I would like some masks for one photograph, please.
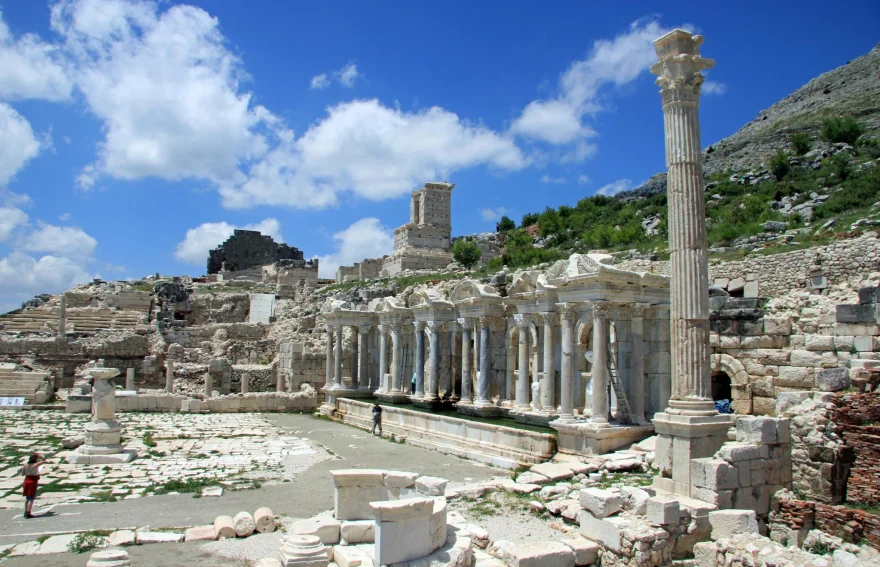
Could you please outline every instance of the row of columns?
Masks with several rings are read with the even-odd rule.
[[[451,350],[454,356],[457,344],[461,346],[461,392],[459,405],[490,406],[490,317],[468,317],[446,322],[417,321],[412,324],[415,336],[415,396],[431,401],[439,399],[440,365],[440,338],[442,325],[450,325]],[[608,305],[596,303],[593,307],[592,423],[600,427],[608,424],[609,403],[608,388]],[[575,384],[576,304],[558,304],[561,326],[560,420],[574,421]],[[379,324],[379,369],[378,392],[401,394],[407,393],[403,384],[401,325]],[[554,413],[557,409],[555,397],[555,312],[540,313],[543,323],[538,329],[540,350],[535,371],[540,375],[540,409]],[[631,320],[632,352],[630,409],[636,422],[644,422],[644,367],[643,326],[645,303],[633,307]],[[530,405],[530,378],[528,362],[531,358],[530,316],[520,314],[513,317],[518,329],[518,373],[515,388],[508,388],[508,396],[514,395],[514,407],[526,411]],[[368,383],[368,334],[371,326],[359,325],[354,335],[351,363],[351,389],[365,389],[372,386]],[[342,324],[328,325],[327,360],[333,360],[333,365],[327,364],[326,378],[329,389],[343,389],[342,370]],[[427,328],[430,350],[426,376],[425,369],[425,332]],[[389,369],[387,338],[391,336],[391,363]],[[477,387],[473,392],[473,372],[477,370]],[[450,381],[453,389],[456,382],[453,375]]]

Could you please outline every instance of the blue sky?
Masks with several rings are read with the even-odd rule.
[[[0,309],[9,309],[37,293],[55,293],[98,275],[106,279],[138,278],[151,273],[203,274],[207,252],[237,227],[256,227],[322,259],[326,276],[337,266],[390,252],[393,228],[407,221],[409,192],[429,180],[453,181],[453,233],[492,231],[501,212],[518,221],[524,213],[634,186],[663,169],[662,111],[649,66],[654,60],[651,40],[674,27],[685,26],[706,36],[702,54],[717,60],[704,91],[701,126],[704,146],[736,131],[760,111],[819,74],[869,51],[879,41],[880,3],[848,1],[845,9],[831,10],[826,2],[625,2],[441,2],[139,2],[119,0],[0,1]]]

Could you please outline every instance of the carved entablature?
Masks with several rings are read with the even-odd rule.
[[[450,295],[450,299],[455,305],[462,317],[504,317],[504,309],[501,296],[494,287],[471,279],[465,279],[457,284]]]
[[[413,317],[418,321],[443,321],[452,320],[455,316],[453,303],[445,298],[439,293],[431,289],[425,289],[414,293],[410,298],[410,309],[413,313]]]

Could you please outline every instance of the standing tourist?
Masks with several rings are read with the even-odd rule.
[[[382,407],[377,403],[375,403],[372,409],[373,426],[371,430],[371,434],[375,434],[375,430],[378,425],[380,437],[382,434],[382,421],[381,423]]]
[[[35,452],[28,458],[28,463],[22,466],[22,473],[25,477],[23,484],[23,494],[25,498],[25,509],[24,518],[33,518],[32,511],[37,491],[38,484],[40,477],[40,466],[47,461],[39,453]]]

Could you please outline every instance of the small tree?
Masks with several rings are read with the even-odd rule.
[[[514,221],[506,216],[502,216],[499,223],[499,231],[503,232],[515,229],[516,225]]]
[[[482,253],[478,245],[470,240],[460,239],[453,244],[451,248],[454,260],[467,269],[470,269],[479,262]]]
[[[823,122],[823,127],[821,133],[821,138],[825,141],[832,143],[845,143],[853,145],[864,132],[864,127],[850,115],[841,117],[836,117],[826,118]]]
[[[805,133],[795,133],[791,135],[790,140],[793,152],[800,157],[810,151],[812,145],[811,140],[809,135]]]
[[[523,215],[520,227],[525,228],[534,224],[538,221],[538,213],[529,213],[524,215]]]
[[[779,182],[781,180],[785,177],[789,170],[788,154],[780,150],[770,159],[770,171]]]

